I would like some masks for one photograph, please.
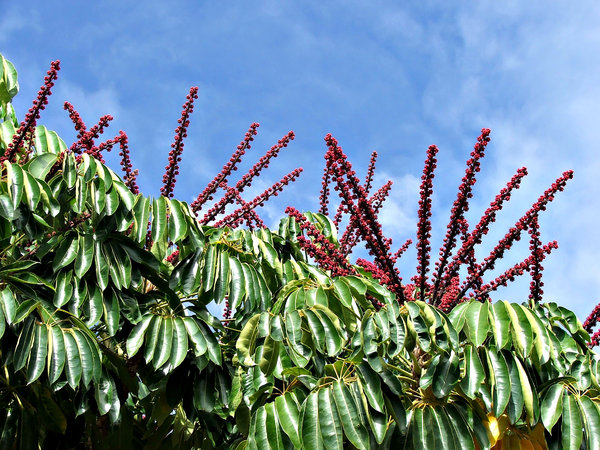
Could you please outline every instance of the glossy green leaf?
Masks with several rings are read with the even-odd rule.
[[[228,287],[229,283],[230,272],[229,257],[223,253],[219,259],[219,265],[217,275],[215,282],[215,290],[213,299],[218,305],[222,302],[227,294]]]
[[[16,301],[12,292],[9,288],[4,288],[0,293],[0,306],[2,309],[6,320],[9,325],[12,324],[15,319],[16,309],[17,311],[17,305]]]
[[[229,256],[229,265],[231,273],[231,277],[229,289],[229,295],[228,299],[232,310],[235,310],[239,305],[242,300],[246,297],[244,273],[240,261],[236,258]]]
[[[166,197],[160,196],[153,200],[152,207],[151,237],[153,242],[156,242],[162,240],[166,237],[167,227],[167,209],[166,211],[167,202]]]
[[[31,313],[36,309],[39,303],[38,301],[31,299],[27,299],[18,305],[16,310],[14,319],[13,323],[17,324],[29,317],[30,317]]]
[[[519,369],[513,356],[505,352],[504,354],[509,370],[511,389],[511,396],[508,405],[508,414],[513,424],[521,417],[524,405],[524,398],[523,389],[521,385],[521,380],[519,374]]]
[[[350,392],[344,383],[340,381],[334,381],[332,387],[333,397],[344,433],[347,438],[357,449],[366,450],[368,445],[368,434],[364,424],[360,421],[357,406]]]
[[[474,399],[478,393],[481,385],[485,379],[485,372],[477,351],[472,345],[466,345],[464,348],[464,355],[465,373],[460,385],[463,390],[470,398]]]
[[[507,363],[502,353],[495,350],[497,349],[486,349],[491,367],[489,371],[493,376],[494,381],[493,390],[493,397],[494,413],[495,417],[500,417],[504,412],[510,400],[511,392],[511,379]]]
[[[134,214],[134,225],[131,236],[134,241],[140,243],[146,240],[148,230],[150,215],[150,199],[140,195],[137,198],[133,212]]]
[[[34,328],[35,328],[33,344],[32,346],[27,369],[27,383],[30,384],[39,378],[43,371],[46,365],[46,361],[48,350],[48,329],[45,324],[36,324]]]
[[[202,272],[202,279],[204,293],[212,289],[214,285],[217,274],[218,267],[219,261],[219,253],[214,245],[209,245],[206,250],[204,257],[204,264]]]
[[[562,449],[575,450],[580,449],[583,438],[583,420],[575,396],[569,394],[568,390],[563,390],[563,407],[561,433],[562,435]]]
[[[56,382],[60,376],[65,366],[65,359],[66,353],[63,333],[59,326],[51,327],[51,336],[48,355],[49,364],[48,367],[48,378],[51,385]]]
[[[107,374],[103,373],[99,381],[96,385],[95,394],[96,404],[97,404],[100,415],[103,415],[108,413],[111,407],[113,400],[113,396],[116,396],[117,394]]]
[[[493,304],[491,310],[494,338],[498,349],[500,350],[506,347],[510,342],[510,317],[504,302],[499,301]]]
[[[190,317],[183,317],[182,320],[187,331],[189,337],[194,346],[194,352],[196,356],[201,356],[206,353],[208,346],[205,338],[198,325],[194,319]]]
[[[463,415],[453,404],[448,404],[445,409],[446,410],[448,418],[455,433],[456,438],[459,443],[459,448],[462,450],[475,450],[475,446],[474,439],[467,423]]]
[[[13,358],[13,365],[15,370],[17,371],[25,367],[29,357],[34,338],[34,320],[30,317],[25,323],[18,338]]]
[[[448,396],[460,379],[460,375],[459,360],[457,355],[453,350],[448,354],[444,354],[434,373],[432,387],[434,395],[438,398],[442,398]]]
[[[546,392],[542,401],[541,410],[541,420],[547,430],[551,431],[563,412],[563,394],[565,389],[562,383],[557,383],[550,386]]]
[[[94,246],[95,247],[94,254],[96,274],[96,278],[99,286],[104,291],[108,285],[109,281],[109,264],[104,254],[103,243],[98,240],[96,236],[94,237],[95,241]]]
[[[173,341],[173,328],[174,330],[173,319],[170,317],[162,317],[162,323],[159,336],[157,342],[152,361],[153,366],[158,369],[164,365],[169,360],[171,353]]]
[[[308,395],[302,406],[300,435],[302,440],[303,447],[308,450],[320,450],[325,449],[320,427],[319,406],[319,396],[318,392],[313,392]]]
[[[467,333],[470,340],[476,347],[481,346],[487,337],[490,328],[489,323],[488,314],[489,302],[485,301],[482,303],[476,301],[472,301],[466,312],[465,320],[466,320]]]
[[[53,301],[54,305],[59,308],[66,304],[72,298],[73,292],[72,275],[72,271],[68,270],[60,272],[57,277],[56,288]]]
[[[511,335],[513,343],[519,355],[524,358],[527,358],[531,352],[533,344],[533,333],[530,325],[522,311],[517,307],[513,307],[510,303],[503,301],[504,304],[510,318],[511,328]]]
[[[138,351],[141,347],[143,343],[145,334],[149,327],[151,322],[156,316],[153,314],[146,314],[138,324],[134,327],[129,336],[127,340],[126,347],[127,353],[129,358],[133,357]]]
[[[325,449],[339,450],[343,448],[343,434],[341,422],[334,401],[331,387],[322,388],[318,391],[319,419],[319,425]]]
[[[105,291],[102,295],[102,303],[104,322],[106,325],[109,336],[114,336],[119,329],[120,311],[119,302],[117,296],[114,291],[110,290],[111,291]]]
[[[169,218],[168,229],[169,239],[174,243],[178,242],[188,234],[188,226],[185,214],[185,209],[180,201],[173,199],[168,200],[170,214]]]
[[[93,353],[95,350],[90,346],[88,341],[80,330],[74,328],[71,332],[75,340],[78,350],[81,362],[82,379],[84,386],[88,386],[92,379],[94,368],[94,358]]]
[[[40,200],[41,196],[41,189],[39,184],[37,180],[31,175],[27,171],[23,171],[24,185],[24,189],[25,199],[30,210],[33,211],[35,210]]]
[[[82,373],[81,354],[80,352],[72,330],[66,330],[63,334],[66,353],[66,358],[65,371],[69,385],[74,389],[76,389],[81,379]]]
[[[214,334],[204,323],[199,323],[199,328],[207,344],[207,349],[209,358],[213,363],[217,365],[221,365],[222,359],[221,347]]]
[[[163,320],[162,316],[158,315],[154,315],[154,317],[146,332],[146,339],[144,351],[144,358],[147,363],[152,362],[161,334],[161,328],[163,325]]]
[[[592,449],[600,448],[600,412],[596,403],[585,395],[578,398],[579,405],[585,424],[585,433],[587,441],[587,448]]]
[[[188,335],[182,318],[179,317],[174,318],[173,339],[172,349],[169,361],[171,368],[176,368],[183,362],[187,354],[188,348]]]
[[[5,161],[4,164],[7,171],[8,193],[12,202],[12,207],[15,211],[20,204],[24,189],[24,175],[23,171],[19,165],[15,164]]]
[[[300,448],[301,444],[299,432],[300,425],[299,418],[299,406],[295,394],[292,392],[286,392],[286,393],[275,398],[275,405],[280,425],[291,441],[295,448]]]
[[[76,258],[79,245],[79,240],[76,234],[69,234],[65,236],[63,241],[58,248],[53,262],[53,269],[55,272],[73,262]]]
[[[277,364],[279,357],[279,347],[280,343],[274,340],[269,336],[267,336],[264,342],[263,347],[263,351],[261,357],[259,361],[259,366],[261,370],[264,374],[268,376],[272,374]]]

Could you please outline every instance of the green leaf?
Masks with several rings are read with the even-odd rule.
[[[600,448],[600,413],[596,405],[588,396],[582,396],[578,398],[579,406],[585,420],[585,431],[587,439],[587,448],[592,449]]]
[[[102,214],[106,207],[106,203],[107,197],[106,188],[104,183],[101,178],[96,178],[90,183],[91,193],[90,191],[93,206],[94,210],[97,214]]]
[[[80,381],[82,373],[81,358],[77,343],[73,334],[73,330],[65,330],[63,334],[66,353],[66,363],[65,365],[68,383],[74,389],[76,389]]]
[[[49,153],[44,153],[37,155],[30,160],[27,165],[27,171],[34,177],[40,180],[44,180],[49,172],[56,162],[58,158],[57,153],[59,152],[53,152]],[[46,147],[48,146],[48,137],[52,134],[57,140],[59,139],[55,132],[48,130],[42,125],[36,127],[36,148],[40,148],[38,142],[45,141]]]
[[[206,353],[208,346],[206,339],[201,331],[199,326],[193,318],[189,317],[183,317],[182,320],[184,324],[187,331],[189,337],[194,346],[194,352],[197,357],[204,355]]]
[[[218,305],[223,301],[227,293],[229,282],[230,270],[229,261],[229,257],[223,253],[219,259],[219,264],[218,273],[217,277],[215,281],[215,291],[213,299]]]
[[[568,391],[564,389],[563,394],[563,407],[561,432],[562,436],[562,449],[576,450],[580,449],[583,438],[583,423],[581,414],[576,399],[574,395],[570,395]]]
[[[27,370],[27,384],[30,384],[39,378],[42,373],[46,363],[48,348],[48,330],[45,324],[36,324],[35,329],[35,333]]]
[[[325,347],[325,331],[323,325],[313,310],[308,309],[303,311],[304,314],[308,322],[308,324],[312,332],[312,336],[315,343],[320,352],[323,352]]]
[[[24,176],[23,171],[19,165],[15,164],[5,161],[4,164],[7,171],[7,181],[8,193],[10,198],[12,202],[12,207],[15,211],[20,204],[24,189]]]
[[[530,355],[533,345],[533,333],[530,325],[521,309],[516,304],[514,308],[510,303],[503,301],[510,318],[512,340],[518,353],[522,358],[526,358]]]
[[[118,298],[114,291],[110,290],[111,291],[105,291],[102,295],[102,302],[104,321],[106,325],[109,336],[114,336],[119,329],[120,311],[119,303]]]
[[[51,327],[51,338],[49,341],[49,347],[48,358],[49,360],[48,377],[50,384],[54,384],[60,376],[65,366],[65,359],[66,353],[64,339],[62,330],[57,326]]]
[[[524,396],[517,364],[514,357],[509,353],[504,353],[509,370],[511,389],[511,396],[508,405],[508,414],[512,423],[515,423],[521,416],[524,404]]]
[[[333,396],[338,414],[345,434],[347,438],[357,449],[366,450],[368,447],[369,437],[364,425],[359,418],[358,409],[351,393],[343,382],[337,380],[333,382]]]
[[[94,358],[93,353],[95,349],[91,347],[83,332],[78,329],[70,330],[75,339],[76,344],[78,349],[81,362],[82,379],[84,386],[88,386],[93,377],[94,369]]]
[[[377,411],[383,413],[385,410],[384,398],[381,386],[381,379],[377,373],[367,364],[363,363],[358,366],[359,379],[361,386],[370,406]]]
[[[264,342],[262,355],[259,361],[259,366],[262,372],[267,376],[271,375],[275,369],[276,366],[279,359],[279,342],[274,340],[269,336],[267,336]]]
[[[485,379],[485,372],[477,351],[472,345],[465,345],[464,350],[464,358],[465,370],[464,377],[461,382],[461,387],[467,396],[473,399],[477,396],[481,385]]]
[[[320,450],[324,449],[324,443],[320,428],[319,405],[319,396],[318,392],[313,392],[308,395],[302,406],[300,435],[302,440],[303,448],[310,450]]]
[[[344,341],[341,335],[341,328],[338,320],[333,313],[327,308],[318,304],[310,310],[316,314],[323,327],[325,342],[325,347],[328,355],[332,356],[336,355],[341,351]]]
[[[74,261],[77,255],[79,243],[79,239],[77,238],[77,234],[67,234],[57,250],[53,262],[53,269],[55,272],[69,264]]]
[[[19,304],[16,310],[15,315],[13,322],[15,324],[19,323],[30,316],[32,312],[36,309],[39,303],[38,301],[32,299],[28,299]]]
[[[219,253],[214,245],[209,245],[206,250],[204,256],[204,264],[202,272],[202,278],[203,288],[204,292],[207,292],[213,288],[216,277],[219,261]]]
[[[489,306],[489,302],[485,301],[481,303],[477,301],[472,301],[468,308],[465,316],[468,336],[471,342],[477,347],[481,346],[487,337],[489,330],[488,310]]]
[[[150,201],[151,200],[139,194],[133,210],[134,216],[134,225],[131,236],[135,242],[142,243],[146,238],[148,230],[148,224],[150,216]]]
[[[547,430],[550,432],[562,414],[563,409],[562,405],[563,401],[563,393],[565,390],[562,383],[557,383],[550,386],[546,392],[542,401],[541,410],[541,420]]]
[[[491,309],[493,318],[492,322],[495,341],[498,350],[505,349],[510,342],[510,323],[511,319],[507,310],[507,308],[504,302],[499,301],[493,304]]]
[[[138,324],[134,327],[129,336],[127,340],[126,347],[127,353],[129,358],[133,357],[138,351],[141,347],[143,342],[146,331],[148,328],[152,319],[157,316],[153,314],[146,314]]]
[[[53,303],[57,308],[61,308],[63,306],[71,300],[73,293],[73,286],[71,281],[72,275],[72,271],[66,270],[59,273],[57,277],[55,295],[54,293]]]
[[[279,450],[284,448],[282,440],[281,430],[279,425],[279,421],[275,407],[274,403],[273,402],[267,403],[264,407],[266,414],[266,422],[267,440],[269,444],[270,448]]]
[[[343,449],[343,437],[341,421],[340,421],[334,401],[331,387],[322,388],[318,391],[319,417],[319,424],[324,446],[326,449],[339,450]]]
[[[445,409],[460,446],[457,447],[463,450],[475,450],[475,445],[473,436],[465,419],[459,410],[452,404],[448,404]]]
[[[98,408],[100,415],[105,415],[110,411],[113,400],[113,396],[117,395],[114,388],[109,375],[105,373],[103,373],[99,381],[96,385],[95,393],[95,397]]]
[[[247,366],[255,365],[252,356],[256,347],[256,343],[259,333],[259,329],[258,325],[260,318],[260,314],[257,314],[248,320],[245,326],[244,326],[236,343],[236,347],[239,356],[240,362]]]
[[[159,196],[153,200],[152,207],[151,237],[153,242],[161,241],[166,237],[167,227],[167,216],[166,205],[167,199],[163,196]]]
[[[242,265],[238,259],[228,256],[229,260],[229,265],[231,273],[231,277],[229,289],[229,295],[228,299],[231,309],[234,310],[238,307],[242,300],[247,294],[245,290],[245,280]]]
[[[174,243],[178,242],[188,234],[188,225],[186,219],[184,206],[178,200],[172,199],[168,199],[170,214],[168,228],[169,239]]]
[[[442,398],[448,396],[460,379],[460,375],[459,360],[457,354],[453,351],[448,354],[443,354],[440,364],[437,365],[433,378],[432,386],[434,395],[438,398]]]
[[[95,241],[94,246],[95,248],[94,253],[95,261],[96,277],[99,287],[104,291],[108,285],[109,279],[109,265],[104,254],[103,245],[101,241],[97,240],[96,234],[94,237]]]
[[[154,353],[152,363],[155,368],[158,369],[164,365],[169,360],[171,353],[173,341],[173,328],[174,330],[173,319],[170,317],[162,317],[161,319],[163,323],[160,329],[160,333]]]
[[[89,234],[84,234],[79,236],[79,245],[77,254],[75,262],[75,273],[78,279],[81,279],[87,272],[90,268],[92,264],[94,255],[94,244],[93,235]]]
[[[276,397],[275,402],[274,401],[280,425],[291,441],[295,448],[300,448],[301,444],[299,432],[300,425],[299,418],[299,406],[295,394],[292,392],[286,392],[286,394]]]
[[[187,354],[188,348],[188,336],[186,328],[182,318],[180,317],[175,317],[174,319],[173,340],[172,349],[169,361],[170,366],[173,369],[179,366],[184,360]]]
[[[6,320],[9,325],[14,322],[17,308],[17,304],[15,300],[14,296],[12,292],[9,288],[4,288],[0,293],[0,307],[2,308]]]
[[[212,333],[204,323],[199,323],[199,328],[204,337],[204,338],[207,343],[207,347],[209,358],[213,363],[217,365],[221,365],[222,361],[221,347],[215,336],[213,332]]]
[[[511,380],[508,366],[502,353],[490,348],[486,350],[491,365],[490,372],[493,376],[494,381],[493,390],[494,417],[499,417],[503,414],[510,400],[511,392]]]
[[[26,364],[30,354],[30,350],[33,343],[34,335],[34,320],[31,318],[26,321],[18,338],[13,358],[13,364],[15,371],[21,370]]]
[[[154,315],[152,322],[149,326],[147,331],[146,344],[144,350],[144,357],[145,361],[149,364],[153,359],[160,336],[161,327],[163,323],[162,317],[158,315]]]
[[[31,211],[35,210],[40,200],[41,196],[41,189],[39,184],[37,180],[31,175],[27,172],[23,170],[24,184],[24,189],[25,197],[28,206]]]

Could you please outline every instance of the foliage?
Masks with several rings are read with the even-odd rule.
[[[597,448],[600,431],[599,372],[597,355],[586,347],[590,337],[572,313],[556,304],[519,304],[470,301],[456,306],[449,314],[420,300],[399,303],[397,295],[360,266],[348,265],[353,274],[333,274],[312,265],[303,250],[312,235],[302,233],[309,228],[317,230],[312,247],[341,251],[334,221],[317,212],[282,219],[278,232],[210,226],[195,219],[197,208],[170,197],[175,170],[167,167],[168,195],[150,198],[136,192],[135,177],[128,162],[124,181],[98,159],[104,144],[95,145],[98,129],[80,127],[78,145],[70,150],[57,135],[41,126],[26,125],[17,146],[14,136],[19,127],[9,101],[18,91],[10,63],[3,59],[0,83],[2,123],[0,145],[5,152],[0,181],[0,447],[5,448],[295,448],[500,448],[506,444],[528,448]],[[240,219],[256,224],[253,208],[242,205],[230,223],[238,226]],[[206,305],[227,302],[228,312],[224,321],[212,315]],[[213,185],[224,187],[232,169],[226,166]],[[198,198],[205,203],[214,192],[210,187]],[[248,148],[253,131],[252,127],[240,147]],[[260,159],[255,174],[269,163]],[[238,148],[229,167],[242,156]],[[231,187],[224,194],[236,202]],[[171,159],[178,163],[179,149]]]

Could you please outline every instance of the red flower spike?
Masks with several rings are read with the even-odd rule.
[[[8,144],[4,155],[0,157],[0,163],[6,161],[13,162],[18,152],[24,151],[24,160],[27,160],[30,152],[36,125],[42,110],[44,110],[48,102],[48,97],[52,94],[51,90],[57,77],[60,66],[60,61],[55,59],[51,64],[47,74],[44,79],[44,83],[38,92],[37,96],[28,112],[13,136],[12,141]],[[30,142],[27,148],[22,147],[25,141]]]
[[[276,145],[272,146],[270,150],[264,155],[259,160],[237,183],[233,189],[229,189],[225,194],[204,216],[200,221],[204,226],[214,220],[216,216],[222,213],[227,205],[234,201],[236,191],[239,195],[244,189],[244,188],[250,186],[253,179],[259,175],[261,171],[269,165],[271,159],[277,157],[282,148],[285,148],[295,136],[293,131],[289,131],[287,135],[280,139]]]
[[[427,281],[427,273],[429,270],[429,264],[431,229],[431,213],[434,173],[437,162],[436,156],[438,152],[438,148],[434,145],[430,145],[428,149],[423,172],[420,190],[419,210],[418,215],[419,219],[417,227],[417,255],[418,260],[417,275],[415,278],[415,284],[420,290],[421,301],[425,301],[425,288]]]
[[[226,182],[232,171],[237,170],[237,165],[241,160],[246,150],[251,147],[250,143],[255,135],[257,134],[257,129],[260,125],[257,123],[253,123],[246,133],[244,138],[238,146],[228,162],[223,167],[220,173],[216,175],[214,179],[208,184],[201,194],[190,205],[194,212],[198,212],[216,191],[221,184]]]
[[[163,177],[163,185],[160,190],[162,196],[169,198],[173,198],[173,193],[176,181],[176,176],[179,170],[179,164],[184,146],[183,140],[187,135],[187,129],[189,126],[189,118],[193,110],[194,104],[194,100],[198,98],[198,87],[191,87],[189,93],[186,97],[186,101],[183,106],[181,117],[178,121],[179,125],[175,131],[174,143],[171,146],[171,150],[169,154],[169,162],[165,168],[165,173]]]
[[[595,325],[599,322],[600,322],[600,304],[598,304],[593,310],[592,312],[587,318],[583,324],[583,328],[589,333],[591,333]]]
[[[552,184],[550,188],[545,191],[532,206],[515,224],[504,237],[499,242],[478,269],[476,274],[468,278],[466,283],[461,292],[462,296],[470,288],[477,277],[481,277],[487,270],[494,268],[497,260],[503,257],[506,250],[509,250],[514,242],[519,240],[522,232],[528,228],[531,222],[540,212],[545,210],[548,203],[553,200],[557,192],[563,191],[569,179],[573,178],[573,171],[566,171]]]
[[[467,167],[464,175],[462,179],[462,183],[459,187],[457,197],[453,205],[449,222],[447,226],[447,231],[444,240],[444,244],[440,250],[441,255],[436,267],[437,271],[435,276],[435,280],[432,297],[432,301],[434,305],[440,301],[437,297],[442,277],[450,256],[456,245],[456,238],[459,232],[459,224],[462,219],[469,208],[468,202],[472,195],[472,188],[476,181],[476,174],[480,169],[480,160],[484,155],[487,144],[490,140],[489,135],[491,130],[483,128],[471,153],[471,157],[467,162]]]

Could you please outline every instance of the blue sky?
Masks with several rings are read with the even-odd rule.
[[[140,185],[146,194],[157,195],[180,109],[190,85],[200,87],[175,196],[190,202],[226,161],[252,121],[262,123],[245,168],[291,129],[296,132],[296,139],[262,177],[255,191],[297,167],[305,168],[301,179],[260,213],[273,226],[289,203],[303,210],[316,210],[324,150],[323,136],[330,131],[338,139],[360,173],[365,171],[371,150],[379,151],[378,183],[393,179],[394,187],[381,221],[397,246],[415,235],[419,180],[427,146],[434,143],[440,147],[438,170],[434,185],[433,248],[439,247],[468,154],[482,126],[492,128],[492,137],[471,205],[470,220],[474,222],[519,166],[527,166],[530,174],[477,253],[481,258],[563,170],[574,169],[575,178],[541,218],[543,241],[558,239],[560,247],[544,263],[545,298],[575,310],[582,320],[600,299],[600,236],[598,226],[600,199],[600,162],[596,136],[600,99],[600,27],[600,4],[590,1],[472,2],[304,1],[209,2],[205,1],[143,1],[52,2],[28,1],[26,9],[15,2],[3,2],[0,23],[0,51],[18,68],[21,91],[15,103],[21,115],[26,111],[51,60],[60,58],[62,67],[54,93],[41,121],[69,142],[76,135],[61,104],[70,100],[90,125],[105,113],[115,116],[107,137],[122,129],[128,132],[134,165],[140,169]],[[497,292],[495,297],[520,302],[528,296],[529,277]],[[509,252],[498,268],[500,272],[528,256],[526,240]],[[416,252],[410,251],[400,264],[405,280],[414,274]],[[116,169],[116,159],[107,160]]]

